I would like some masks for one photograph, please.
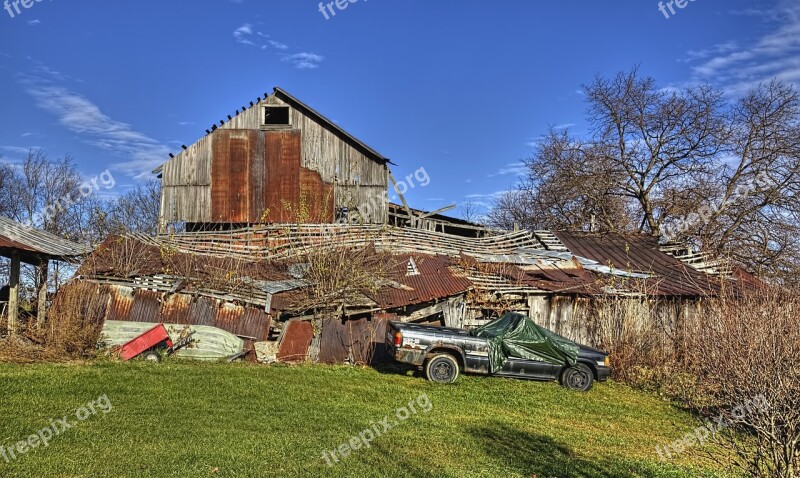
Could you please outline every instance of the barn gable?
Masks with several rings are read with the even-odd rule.
[[[389,160],[280,88],[275,88],[272,94],[246,108],[226,122],[212,128],[206,136],[171,159],[155,171],[162,177],[161,219],[164,223],[185,222],[196,225],[274,223],[328,223],[344,219],[370,224],[382,224],[388,221],[387,189]]]

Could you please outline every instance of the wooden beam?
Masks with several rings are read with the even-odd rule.
[[[44,326],[47,310],[47,293],[48,289],[49,263],[45,258],[40,268],[40,270],[42,283],[38,292],[38,301],[37,324],[40,331]]]
[[[8,331],[10,335],[18,333],[19,325],[19,295],[20,273],[20,258],[19,253],[15,251],[11,255],[11,262],[9,282],[10,290],[8,308]]]
[[[404,195],[399,191],[397,183],[390,170],[388,174],[390,180],[396,193],[397,193],[407,213],[410,218],[411,224],[412,227],[416,227],[416,221],[414,216],[404,197]]]
[[[456,208],[458,206],[454,205],[450,205],[439,209],[435,211],[424,214],[418,217],[421,219],[424,219],[432,216],[446,212]]]

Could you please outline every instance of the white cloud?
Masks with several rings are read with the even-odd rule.
[[[726,42],[701,50],[688,52],[685,61],[695,63],[692,69],[694,81],[712,82],[724,88],[726,92],[732,95],[740,95],[757,85],[769,81],[774,78],[791,83],[800,84],[800,7],[795,0],[783,0],[777,8],[769,10],[751,10],[730,13],[736,14],[759,15],[771,27],[771,31],[745,44]]]
[[[130,124],[115,120],[103,113],[99,107],[87,98],[52,79],[66,77],[49,69],[53,74],[50,78],[39,75],[24,75],[19,77],[19,81],[25,88],[26,92],[34,98],[39,108],[54,115],[62,126],[76,134],[86,143],[94,147],[107,151],[124,160],[110,165],[124,174],[137,178],[149,178],[153,169],[164,162],[170,149],[160,142],[134,129]]]
[[[497,200],[501,197],[509,192],[509,190],[501,190],[490,193],[478,193],[470,194],[465,196],[465,202],[470,203],[483,208],[488,208],[492,207]]]
[[[303,70],[308,69],[316,69],[325,58],[314,53],[307,52],[297,53],[298,54],[287,55],[283,57],[283,61],[288,62],[293,64],[295,68]]]
[[[271,38],[269,35],[255,29],[252,24],[245,23],[233,32],[233,36],[236,42],[242,44],[264,50],[275,50],[283,52],[281,60],[292,64],[296,69],[307,70],[318,68],[324,58],[317,54],[309,52],[302,52],[291,54],[285,53],[290,47],[286,44]]]
[[[35,19],[27,22],[28,25],[33,26],[37,26],[41,24],[41,22],[39,19]]]
[[[491,177],[507,175],[512,175],[519,176],[523,175],[526,169],[525,164],[521,161],[517,161],[506,165],[500,169],[495,173],[488,176]]]

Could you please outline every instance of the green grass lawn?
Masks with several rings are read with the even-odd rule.
[[[357,368],[314,366],[271,366],[171,363],[162,364],[101,362],[87,365],[0,365],[0,446],[10,447],[69,413],[75,426],[54,437],[47,448],[40,446],[7,462],[0,455],[0,477],[263,477],[268,476],[389,477],[672,477],[721,476],[686,454],[667,465],[660,460],[654,448],[677,439],[696,426],[689,415],[654,397],[615,383],[600,384],[587,394],[570,392],[554,384],[463,376],[455,385],[435,386],[416,376]],[[323,457],[323,450],[333,450],[387,416],[398,424],[331,467]],[[77,423],[74,410],[105,394],[113,407]],[[418,413],[399,421],[394,412],[415,399]],[[424,401],[423,392],[429,398],[430,410],[424,413]]]

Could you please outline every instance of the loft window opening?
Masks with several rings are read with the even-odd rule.
[[[289,106],[277,105],[264,106],[263,119],[262,124],[265,126],[291,126],[290,114],[290,110]]]

